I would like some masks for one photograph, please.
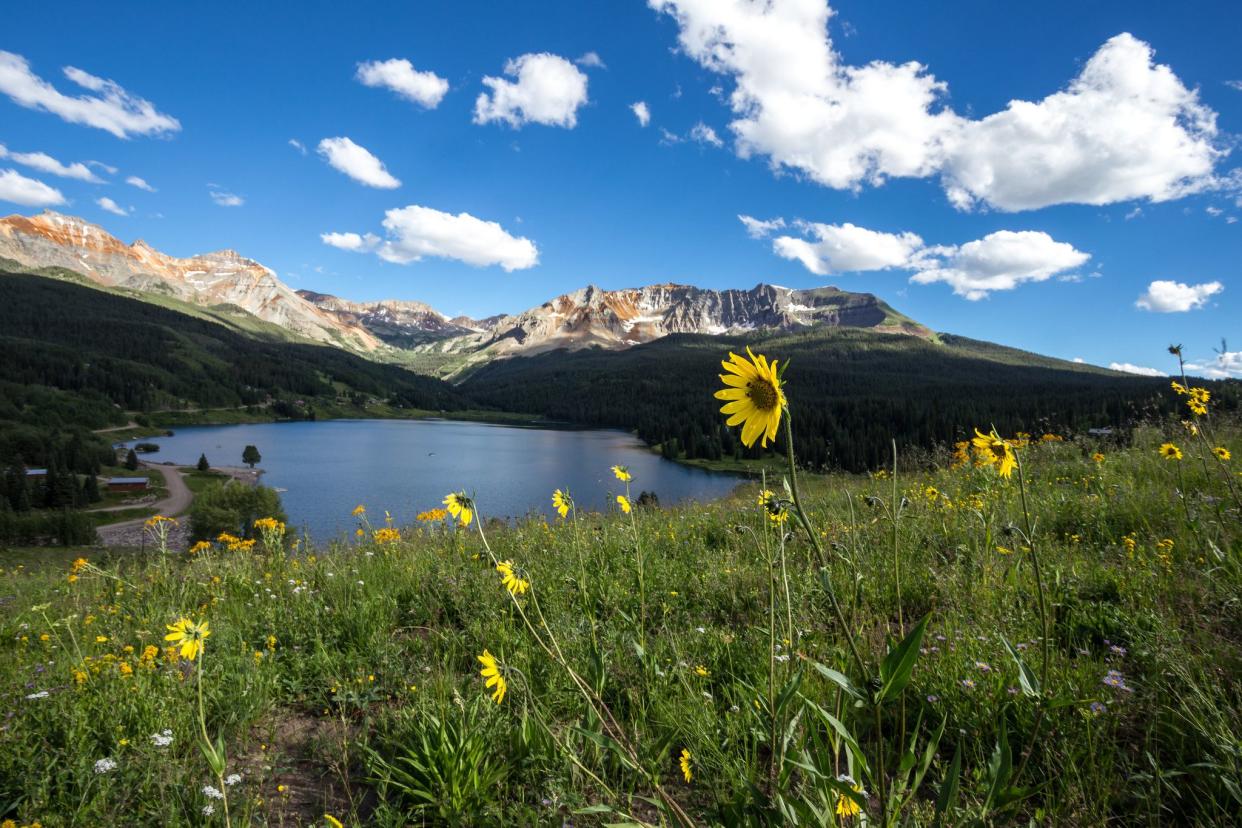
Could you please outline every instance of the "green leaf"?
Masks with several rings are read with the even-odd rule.
[[[590,814],[609,813],[613,813],[613,808],[610,806],[602,804],[597,804],[595,805],[587,806],[573,811],[572,813],[576,815]]]
[[[870,770],[865,755],[860,746],[844,724],[834,716],[815,703],[803,697],[804,702],[826,723],[832,728],[845,743],[864,777],[870,778]]]
[[[797,692],[802,680],[803,671],[800,666],[780,691],[777,698],[774,711],[775,715],[779,716]]]
[[[1001,639],[1006,649],[1018,667],[1020,684],[1025,696],[1035,698],[1041,696],[1041,688],[1039,680],[1025,663],[1019,654],[1006,638],[1002,634]]]
[[[574,730],[599,746],[612,752],[627,769],[637,772],[638,768],[630,759],[619,743],[608,735],[575,726]]]
[[[954,807],[959,789],[962,760],[961,755],[961,742],[959,738],[950,767],[941,783],[937,800],[933,828],[939,828],[943,823],[945,817]]]
[[[881,673],[882,685],[877,695],[877,702],[883,703],[900,695],[909,684],[913,670],[930,617],[930,613],[920,620],[903,641],[889,651],[881,664]]]
[[[856,699],[860,700],[864,699],[862,695],[849,679],[849,678],[840,672],[817,662],[811,661],[813,667],[825,678],[841,687],[847,694]]]
[[[1012,771],[1012,757],[1008,742],[1008,729],[1002,713],[998,720],[998,737],[988,765],[989,777],[989,789],[984,805],[985,814],[991,807],[1001,804],[1004,800],[1004,793]]]

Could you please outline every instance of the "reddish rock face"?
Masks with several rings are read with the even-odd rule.
[[[229,249],[180,259],[154,249],[140,240],[128,246],[100,227],[78,218],[47,211],[33,217],[16,215],[0,219],[0,255],[29,267],[59,267],[75,271],[101,285],[158,293],[202,305],[234,305],[266,321],[313,340],[345,345],[360,350],[373,350],[381,342],[363,326],[346,322],[312,305],[278,279],[274,271]]]

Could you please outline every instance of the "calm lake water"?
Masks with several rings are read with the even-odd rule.
[[[305,528],[318,540],[330,539],[352,531],[356,524],[349,512],[362,502],[376,523],[388,509],[399,524],[412,523],[417,512],[439,506],[445,494],[459,489],[474,494],[485,517],[519,517],[535,511],[551,514],[550,495],[554,489],[568,487],[582,509],[603,509],[625,487],[608,470],[614,464],[628,465],[634,477],[632,492],[635,499],[643,489],[656,492],[663,506],[687,500],[706,501],[727,494],[739,481],[738,477],[688,468],[660,458],[630,434],[613,430],[562,430],[503,426],[460,421],[342,420],[177,428],[174,436],[133,441],[158,443],[160,452],[144,456],[146,460],[192,465],[203,452],[214,466],[240,466],[243,447],[253,443],[262,453],[263,484],[279,489],[292,527]]]

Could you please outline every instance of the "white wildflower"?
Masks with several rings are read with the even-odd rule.
[[[94,764],[94,770],[95,774],[99,775],[108,773],[116,769],[117,763],[114,759],[107,757],[97,760]]]
[[[224,797],[223,793],[216,788],[210,785],[204,785],[201,792],[207,797],[211,799],[223,799]]]
[[[26,700],[36,700],[48,697],[50,692],[46,690],[42,690],[37,692],[26,695]]]

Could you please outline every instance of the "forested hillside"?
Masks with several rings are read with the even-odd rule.
[[[465,382],[464,389],[483,402],[578,423],[633,428],[647,443],[662,445],[667,456],[710,459],[759,456],[759,448],[747,451],[724,425],[714,398],[720,359],[749,345],[789,365],[787,378],[796,378],[797,392],[790,401],[795,419],[795,444],[799,457],[812,468],[840,468],[855,471],[881,466],[891,455],[890,439],[904,446],[933,447],[965,438],[967,425],[994,423],[1001,431],[1064,432],[1099,426],[1123,426],[1176,407],[1167,380],[1127,376],[954,336],[940,336],[940,342],[864,331],[820,328],[797,334],[758,334],[748,337],[675,335],[619,353],[593,350],[497,361],[480,369]],[[1237,383],[1220,385],[1218,400],[1224,409],[1238,406]]]
[[[337,348],[255,339],[213,321],[84,286],[31,275],[0,273],[0,436],[0,451],[10,451],[20,442],[25,463],[43,462],[34,449],[42,434],[54,429],[82,430],[126,423],[128,412],[260,406],[278,416],[313,416],[317,407],[382,400],[392,408],[434,410],[470,408],[470,401],[441,381],[365,360]]]

